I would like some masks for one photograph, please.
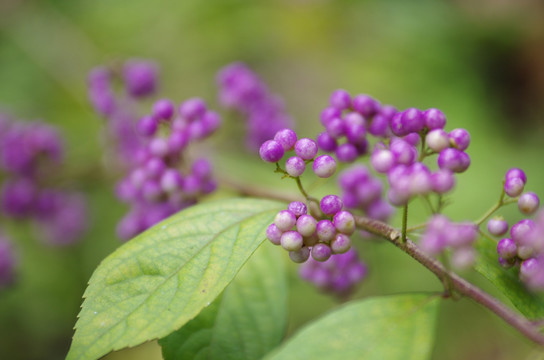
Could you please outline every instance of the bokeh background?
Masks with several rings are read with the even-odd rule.
[[[121,244],[115,236],[116,223],[127,209],[113,196],[114,175],[101,166],[104,157],[101,119],[94,114],[87,101],[85,78],[91,67],[135,57],[154,60],[161,66],[161,94],[179,102],[191,96],[201,96],[217,109],[216,71],[232,61],[244,61],[262,76],[273,92],[282,95],[301,135],[313,137],[321,130],[318,120],[332,90],[342,87],[354,94],[367,93],[400,109],[413,106],[421,108],[438,107],[448,116],[447,129],[466,127],[472,135],[471,168],[458,179],[454,203],[445,212],[455,220],[477,219],[497,198],[503,173],[513,165],[525,169],[529,178],[528,189],[544,195],[544,169],[542,165],[544,126],[544,3],[537,0],[433,1],[279,0],[257,1],[229,0],[185,0],[181,1],[51,0],[32,1],[0,0],[0,109],[22,119],[41,119],[60,128],[66,139],[68,169],[75,169],[65,183],[87,194],[90,208],[90,229],[77,245],[66,248],[50,248],[39,241],[27,224],[2,221],[2,226],[14,241],[19,259],[18,280],[14,287],[0,292],[0,359],[61,359],[67,352],[86,281],[100,260]],[[440,313],[433,359],[522,359],[539,357],[530,343],[489,312],[468,300],[445,301]],[[433,276],[387,243],[362,241],[358,246],[371,271],[354,298],[413,291],[438,291],[441,285]],[[214,163],[226,176],[242,173],[246,182],[258,181],[279,188],[287,186],[275,179],[270,168],[232,141],[241,127],[229,116],[224,123],[225,133],[209,141]],[[295,265],[291,270],[290,332],[339,304],[335,300],[318,293],[297,278]],[[160,351],[154,343],[110,355],[108,359],[160,359]],[[490,291],[496,293],[479,275],[468,272],[467,276]],[[513,208],[502,212],[511,221],[521,217]],[[424,214],[414,210],[414,222],[424,219]]]

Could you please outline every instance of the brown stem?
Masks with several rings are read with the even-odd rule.
[[[537,344],[544,346],[544,335],[540,333],[537,325],[520,314],[517,313],[497,299],[453,272],[446,269],[442,263],[425,253],[414,243],[408,239],[404,242],[402,240],[402,233],[389,225],[380,221],[375,220],[360,216],[354,216],[357,228],[364,230],[382,238],[390,242],[435,274],[442,283],[449,281],[452,287],[456,292],[469,298],[487,308],[501,318],[507,323],[516,329],[526,337]],[[248,195],[276,199],[286,201],[291,201],[297,198],[284,193],[274,193],[250,186],[243,185],[233,182],[228,182],[229,187],[234,188],[244,195]]]

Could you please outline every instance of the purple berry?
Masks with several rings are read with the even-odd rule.
[[[296,133],[292,130],[287,128],[280,130],[275,134],[274,139],[276,141],[280,143],[285,151],[288,151],[293,149],[295,144],[297,141],[297,137]]]
[[[160,184],[161,188],[164,192],[171,193],[177,191],[183,187],[183,177],[177,169],[169,168],[171,169],[166,169],[163,173],[161,177]]]
[[[349,143],[356,144],[360,143],[365,140],[366,133],[366,129],[364,125],[362,124],[349,124],[349,122],[346,126],[345,131],[345,135]],[[356,115],[355,113],[352,114]]]
[[[447,169],[452,171],[458,173],[462,172],[466,170],[470,164],[470,159],[467,154],[457,149],[453,148],[448,148],[440,152],[437,161],[440,169]]]
[[[310,255],[310,249],[307,247],[303,247],[300,249],[295,251],[291,251],[289,252],[289,256],[292,261],[296,263],[303,263],[307,261]]]
[[[341,233],[342,234],[337,234],[333,240],[331,242],[330,246],[333,254],[342,254],[347,252],[351,247],[351,241],[349,236]]]
[[[335,159],[328,155],[321,155],[316,158],[313,163],[312,167],[315,174],[319,177],[323,178],[327,178],[333,175],[336,170],[337,165]]]
[[[467,130],[460,128],[452,130],[449,134],[449,138],[453,146],[458,149],[462,151],[469,147],[470,141],[470,135]]]
[[[292,212],[288,210],[282,210],[275,216],[274,223],[281,231],[287,231],[292,229],[295,225],[297,220],[295,214]]]
[[[295,144],[295,153],[301,158],[305,160],[310,160],[314,158],[318,151],[318,147],[314,140],[307,138],[303,138],[298,140]]]
[[[293,201],[295,202],[291,202],[288,206],[288,211],[292,212],[297,218],[307,213],[307,207],[303,202],[297,201]]]
[[[384,149],[378,149],[373,152],[371,156],[370,161],[374,169],[379,173],[387,173],[395,164],[395,158],[393,154],[390,150]]]
[[[302,235],[296,231],[285,231],[281,236],[280,241],[281,245],[285,250],[292,251],[296,251],[301,249],[303,245],[303,240]]]
[[[155,91],[157,84],[157,68],[155,64],[150,62],[137,60],[130,60],[125,63],[123,67],[123,75],[127,91],[131,95],[135,97],[141,97],[149,95]]]
[[[331,241],[334,237],[336,234],[336,230],[334,224],[329,220],[324,219],[326,220],[321,220],[317,223],[316,227],[316,231],[318,239],[322,242],[326,242],[327,243]]]
[[[261,145],[259,152],[261,158],[265,161],[274,163],[280,161],[284,154],[284,149],[280,143],[274,140],[268,140]]]
[[[436,152],[440,152],[450,146],[450,141],[448,133],[442,129],[435,129],[431,131],[426,135],[426,143],[430,149]]]
[[[520,211],[524,214],[528,215],[533,214],[535,213],[539,206],[539,198],[535,193],[531,192],[528,192],[521,195],[518,200],[518,207]]]
[[[331,106],[340,110],[344,110],[349,108],[351,105],[351,98],[350,94],[346,91],[342,89],[338,89],[340,90],[335,90],[332,94],[329,101]]]
[[[527,236],[532,230],[535,226],[535,224],[532,220],[528,219],[524,219],[511,226],[510,232],[511,238],[518,244],[522,244],[527,240]]]
[[[139,133],[145,136],[151,136],[155,134],[158,128],[158,123],[155,117],[151,116],[148,115],[143,117],[138,121],[137,128]]]
[[[303,236],[305,237],[309,237],[315,233],[317,224],[317,220],[312,216],[308,214],[303,214],[297,219],[296,224],[297,231]]]
[[[327,244],[319,243],[312,247],[311,254],[312,258],[317,261],[322,262],[323,262],[327,260],[331,257],[332,251],[331,253],[331,249]]]
[[[283,233],[281,230],[279,230],[275,224],[270,224],[267,229],[266,231],[266,235],[269,240],[275,245],[280,245],[281,239],[281,237]]]
[[[326,132],[323,132],[318,135],[317,140],[317,144],[320,149],[324,151],[329,152],[335,151],[338,145],[336,139],[334,138]]]
[[[517,248],[516,244],[513,240],[508,238],[503,238],[505,239],[500,240],[497,245],[497,252],[500,257],[506,260],[508,260],[516,256],[517,254]]]
[[[345,135],[346,127],[345,123],[344,122],[340,117],[335,117],[337,118],[332,118],[326,125],[326,130],[329,135],[333,138],[336,139],[340,138]]]
[[[455,268],[463,270],[471,267],[475,262],[476,258],[476,254],[475,250],[471,247],[463,247],[456,249],[452,252],[451,259],[452,264]]]
[[[358,153],[357,149],[353,144],[349,143],[345,143],[338,146],[335,153],[338,160],[338,161],[346,163],[350,163],[356,160]]]
[[[394,157],[397,164],[411,165],[416,160],[417,156],[417,151],[415,147],[411,145],[407,142],[403,140],[398,138],[393,138],[390,145],[390,150]]]
[[[375,136],[380,137],[386,137],[389,127],[389,119],[381,114],[378,114],[374,116],[374,117],[368,128],[369,133]]]
[[[353,106],[354,110],[361,114],[362,116],[366,117],[370,117],[376,114],[380,109],[380,103],[368,95],[364,94],[358,94],[353,99]]]
[[[505,234],[508,230],[509,227],[507,222],[503,219],[498,217],[493,217],[495,218],[490,219],[487,224],[487,228],[490,234],[496,236],[501,236]]]
[[[422,130],[425,125],[423,115],[419,109],[415,108],[410,108],[405,110],[401,113],[402,118],[401,119],[403,128],[406,133],[405,134],[416,132],[416,133]]]
[[[203,99],[199,98],[192,98],[185,101],[180,105],[179,109],[179,113],[182,117],[190,122],[198,118],[201,118],[205,113],[207,109],[206,104]]]
[[[355,230],[355,220],[353,216],[350,212],[346,211],[340,211],[335,214],[333,219],[333,223],[337,231],[344,234],[349,235],[353,234]]]
[[[325,126],[334,118],[340,117],[341,115],[341,110],[338,109],[333,107],[329,107],[324,109],[321,113],[320,119],[323,126]]]
[[[174,113],[174,105],[170,100],[166,99],[163,99],[159,100],[154,103],[152,112],[155,118],[165,120],[170,120],[172,117]]]
[[[155,156],[158,157],[163,157],[168,153],[169,149],[167,139],[160,137],[156,137],[158,138],[153,138],[149,143],[148,147],[150,154]]]
[[[425,125],[429,130],[438,129],[443,129],[446,123],[446,118],[444,114],[439,110],[434,108],[431,108],[424,111],[423,114]]]
[[[290,176],[295,177],[301,176],[304,172],[306,167],[306,165],[305,161],[301,158],[297,156],[292,156],[294,157],[291,157],[286,161],[285,168],[286,171]]]
[[[505,180],[507,180],[511,178],[519,178],[522,180],[523,184],[526,184],[527,180],[526,173],[525,175],[524,171],[518,168],[512,168],[508,170],[505,175]]]
[[[522,179],[518,177],[511,177],[505,181],[504,188],[505,193],[509,196],[512,197],[516,197],[520,195],[523,191],[524,189],[524,185],[525,185]]]
[[[431,174],[431,187],[433,191],[439,194],[444,194],[451,190],[455,185],[455,179],[454,175],[451,171],[446,169],[442,169],[435,172]]]
[[[334,195],[328,195],[324,197],[323,197],[320,202],[320,208],[322,212],[326,215],[333,215],[340,211],[342,209],[343,205],[342,201],[341,200],[338,196]]]

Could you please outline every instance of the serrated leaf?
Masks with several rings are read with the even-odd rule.
[[[328,314],[303,328],[289,340],[286,344],[266,358],[267,360],[306,359],[318,360],[331,358],[346,360],[352,359],[379,360],[423,360],[429,358],[434,340],[434,331],[439,297],[425,294],[411,294],[394,296],[378,297],[350,303]]]
[[[283,258],[285,254],[266,242],[255,253],[225,290],[222,296],[179,330],[159,341],[165,360],[187,359],[230,360],[259,359],[280,343],[286,330],[287,314],[287,289],[285,269]]]
[[[492,283],[498,290],[504,294],[521,313],[530,319],[539,319],[544,318],[544,299],[540,296],[529,291],[519,280],[518,273],[515,268],[507,269],[503,268],[498,262],[498,257],[496,247],[496,243],[486,238],[482,238],[475,244],[479,254],[478,260],[474,268]]]
[[[232,280],[242,266],[264,240],[266,228],[273,220],[276,212],[284,206],[280,203],[271,201],[247,199],[231,199],[201,204],[187,209],[165,220],[122,246],[104,260],[94,272],[87,288],[72,344],[67,359],[96,359],[113,350],[134,346],[153,339],[161,338],[180,328],[214,300]]]

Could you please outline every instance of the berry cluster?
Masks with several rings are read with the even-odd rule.
[[[476,253],[472,245],[476,241],[478,233],[478,229],[476,225],[472,223],[453,223],[446,217],[442,215],[434,215],[427,224],[427,227],[420,241],[420,245],[423,250],[431,255],[436,256],[443,252],[449,247],[452,251],[451,259],[453,266],[459,269],[465,269],[473,265],[476,257]]]
[[[298,139],[297,135],[292,129],[282,129],[275,133],[274,139],[265,141],[261,146],[259,152],[261,159],[267,162],[278,163],[284,156],[287,151],[295,150],[295,156],[290,157],[286,160],[285,167],[285,173],[292,177],[299,177],[305,172],[307,164],[313,162],[312,169],[317,176],[323,178],[327,178],[331,176],[335,173],[337,165],[335,159],[328,155],[321,155],[316,157],[319,149],[315,141],[308,138],[304,138]]]
[[[184,168],[183,153],[191,142],[200,140],[212,134],[220,125],[220,116],[215,112],[209,110],[202,99],[192,98],[182,103],[177,110],[171,100],[163,99],[156,101],[153,106],[152,114],[142,117],[136,125],[144,140],[133,167],[117,184],[116,193],[121,200],[130,204],[131,209],[118,225],[118,235],[123,239],[129,239],[161,220],[186,207],[195,203],[200,196],[214,192],[216,184],[212,177],[212,166],[205,158],[198,159]]]
[[[306,263],[302,264],[299,269],[299,274],[301,278],[313,284],[322,291],[336,294],[341,297],[347,297],[353,292],[355,285],[364,279],[367,273],[367,267],[359,258],[356,251],[353,247],[345,253],[333,256],[324,262],[320,262],[310,258]]]
[[[157,88],[157,66],[151,62],[139,60],[130,60],[124,63],[120,71],[106,67],[98,67],[91,71],[88,79],[90,100],[98,113],[106,117],[108,127],[116,145],[117,164],[123,168],[125,175],[116,185],[116,196],[130,205],[130,210],[119,223],[117,229],[118,236],[125,240],[129,239],[163,219],[184,208],[195,203],[199,196],[215,191],[216,184],[212,177],[211,165],[205,158],[192,162],[183,155],[190,143],[209,137],[220,126],[221,120],[217,113],[208,109],[206,104],[201,98],[193,98],[183,102],[178,108],[170,99],[158,99],[152,106],[151,113],[141,117],[137,115],[137,102],[148,96],[153,95]],[[118,95],[113,89],[115,80],[122,83],[124,91]]]
[[[266,140],[271,138],[275,132],[292,124],[292,120],[285,110],[283,100],[269,91],[265,83],[250,69],[243,63],[236,62],[225,67],[219,72],[217,78],[220,94],[219,93],[220,102],[226,107],[237,111],[244,115],[247,119],[247,146],[251,149],[258,149],[261,144]]]
[[[136,108],[138,102],[154,94],[158,83],[158,69],[155,63],[143,60],[127,60],[120,68],[114,67],[100,66],[93,69],[88,76],[88,93],[89,99],[96,112],[105,117],[109,137],[113,138],[115,145],[115,156],[118,164],[132,166],[136,154],[142,146],[141,136],[135,130],[135,124],[138,119]],[[120,87],[122,91],[114,91]]]
[[[81,194],[52,187],[58,180],[63,157],[63,147],[62,140],[56,129],[41,122],[23,122],[10,119],[6,116],[0,116],[0,168],[4,173],[5,181],[2,185],[0,196],[1,213],[8,218],[32,220],[37,226],[37,234],[50,245],[67,245],[79,240],[86,227],[87,212],[85,202]]]
[[[7,287],[12,284],[15,279],[15,275],[16,259],[14,250],[11,243],[4,235],[0,233],[0,290]]]
[[[325,152],[335,152],[338,161],[349,163],[355,161],[357,157],[367,153],[368,147],[367,133],[379,137],[389,137],[389,124],[392,118],[398,111],[390,105],[381,105],[378,101],[367,95],[361,94],[352,97],[347,91],[340,89],[333,92],[329,101],[329,106],[322,111],[320,119],[326,130],[317,136],[318,145]]]
[[[357,164],[341,172],[337,182],[343,192],[341,197],[345,207],[351,209],[360,209],[367,217],[382,221],[387,221],[389,217],[393,214],[394,209],[382,196],[383,189],[382,182],[377,178],[373,176],[366,166]]]
[[[306,204],[297,201],[289,204],[288,209],[280,211],[276,216],[273,223],[267,229],[267,237],[274,245],[280,245],[289,252],[290,259],[297,263],[303,263],[311,256],[314,260],[323,262],[335,254],[341,254],[347,252],[351,247],[350,235],[355,231],[355,221],[353,215],[347,211],[342,210],[343,204],[339,197],[335,195],[327,195],[320,200],[320,209],[326,217],[319,220],[307,212]]]
[[[497,251],[499,258],[499,262],[503,267],[508,268],[519,265],[520,271],[520,278],[532,289],[544,290],[544,242],[542,238],[544,231],[544,212],[540,212],[534,220],[528,219],[523,219],[512,225],[510,229],[510,237],[501,239],[497,245]],[[507,171],[504,181],[504,193],[513,200],[517,199],[518,208],[522,214],[529,215],[534,214],[538,209],[540,201],[537,195],[532,192],[523,192],[527,179],[522,169],[512,168]],[[494,217],[487,222],[487,229],[490,234],[499,237],[505,235],[509,229],[509,224],[501,217]]]

